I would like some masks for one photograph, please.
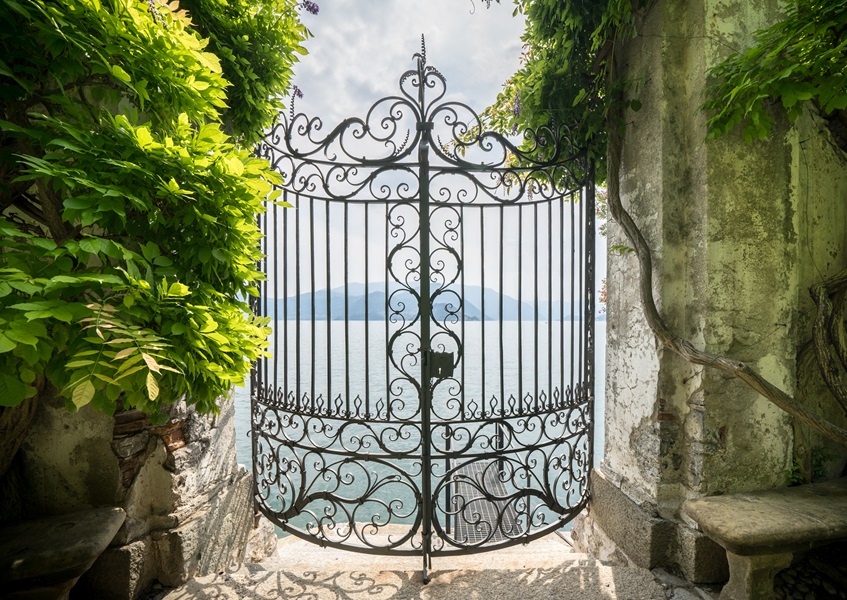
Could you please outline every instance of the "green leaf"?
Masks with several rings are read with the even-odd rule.
[[[114,356],[114,360],[121,360],[129,356],[138,350],[134,347],[130,347],[121,350]]]
[[[98,238],[90,237],[84,239],[79,242],[79,247],[83,250],[90,253],[97,254],[102,251],[102,240]]]
[[[158,373],[160,372],[160,368],[158,363],[150,354],[142,352],[141,356],[150,371]]]
[[[71,368],[77,368],[92,365],[96,362],[92,360],[77,360],[66,363],[65,367],[70,369]]]
[[[29,386],[26,385],[21,381],[7,374],[0,374],[0,406],[4,406],[9,407],[16,406],[26,399]]]
[[[156,257],[160,256],[161,252],[159,246],[150,241],[145,244],[141,246],[142,253],[145,259],[152,261]]]
[[[20,370],[20,375],[21,381],[26,384],[30,384],[34,382],[36,375],[34,371],[23,366]]]
[[[39,286],[31,283],[20,281],[12,281],[7,283],[13,288],[30,295],[40,292],[42,288]]]
[[[148,396],[151,401],[156,399],[159,394],[159,387],[157,382],[151,371],[147,373],[146,384]]]
[[[19,343],[34,346],[38,344],[38,338],[29,331],[21,327],[17,327],[13,329],[7,330],[5,335],[10,339]]]
[[[17,344],[9,338],[4,334],[0,332],[0,354],[10,351],[17,347]]]
[[[138,127],[135,132],[140,147],[145,148],[149,146],[153,145],[154,141],[150,132],[149,128],[145,127]]]
[[[71,399],[74,405],[78,408],[80,408],[91,402],[92,399],[95,393],[95,387],[89,378],[84,381],[73,390]]]
[[[176,281],[175,283],[171,284],[168,290],[168,296],[175,297],[184,297],[190,293],[190,289],[185,285]]]
[[[131,81],[131,77],[123,68],[118,65],[112,65],[110,69],[113,76],[122,81],[128,83]]]

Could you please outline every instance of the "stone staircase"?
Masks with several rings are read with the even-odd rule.
[[[421,558],[376,556],[325,549],[292,537],[281,540],[275,555],[259,563],[247,563],[230,572],[193,579],[180,588],[158,594],[156,598],[164,600],[251,599],[349,600],[361,599],[380,600],[429,599],[434,600],[610,600],[666,600],[670,598],[681,600],[711,600],[712,596],[694,588],[675,587],[672,576],[664,581],[648,570],[632,567],[606,566],[587,555],[575,553],[562,535],[554,534],[530,544],[482,554],[433,558],[430,584],[422,585]]]

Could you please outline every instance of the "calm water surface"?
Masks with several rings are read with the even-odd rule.
[[[468,399],[497,395],[503,385],[507,397],[520,386],[524,394],[533,392],[535,385],[546,388],[545,381],[537,382],[535,375],[536,358],[545,379],[548,363],[558,373],[558,363],[569,364],[570,352],[566,346],[562,357],[559,340],[533,335],[534,322],[503,322],[503,338],[511,341],[503,346],[510,360],[504,361],[503,378],[500,377],[500,323],[496,321],[466,323],[464,355],[465,394]],[[315,323],[314,353],[316,357],[314,383],[317,393],[324,392],[328,382],[333,388],[333,397],[350,387],[351,397],[359,396],[384,397],[386,388],[384,323],[371,321],[367,323],[369,336],[364,336],[366,322],[329,321],[329,332],[326,320]],[[301,393],[311,393],[313,379],[311,375],[313,351],[310,326],[301,324],[299,342],[295,335],[296,323],[289,320],[286,324],[278,321],[276,331],[281,339],[271,341],[278,357],[283,357],[288,348],[287,368],[278,363],[276,377],[281,386],[288,377],[289,389],[294,389],[298,371],[295,348],[299,348],[299,377]],[[603,454],[604,432],[603,433],[606,321],[597,321],[595,325],[595,444],[594,463],[596,467]],[[238,462],[250,469],[251,459],[249,386],[235,389],[235,420]],[[521,369],[516,368],[517,339],[523,343]],[[568,341],[570,323],[566,323],[563,338]],[[327,353],[327,332],[333,347]],[[326,373],[327,358],[332,366],[330,375]],[[569,367],[565,366],[564,378],[567,384]],[[486,349],[484,371],[482,351],[483,345]],[[365,361],[368,365],[369,377],[365,377]],[[287,328],[287,343],[282,339]]]

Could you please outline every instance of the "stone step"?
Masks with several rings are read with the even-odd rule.
[[[647,569],[604,566],[589,556],[573,552],[569,545],[557,536],[553,535],[529,544],[480,554],[433,558],[430,584],[423,585],[421,577],[421,559],[417,557],[374,556],[321,548],[295,538],[282,540],[275,556],[258,564],[245,564],[230,572],[197,578],[164,596],[164,600],[237,599],[278,598],[312,600],[346,600],[350,599],[387,600],[425,599],[430,600],[611,600],[666,600],[665,590]]]
[[[418,556],[380,556],[320,547],[295,537],[290,536],[279,541],[276,554],[260,563],[268,568],[289,569],[296,567],[311,567],[318,570],[334,570],[342,567],[346,570],[371,569],[376,563],[382,570],[421,570],[422,558]],[[456,569],[502,568],[553,567],[565,561],[594,560],[590,556],[576,553],[565,539],[555,533],[527,544],[514,546],[484,553],[454,556],[432,557],[432,570],[445,568]]]

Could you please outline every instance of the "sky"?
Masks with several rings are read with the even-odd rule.
[[[513,1],[491,2],[489,9],[482,0],[317,0],[320,10],[317,16],[301,10],[301,19],[314,36],[305,43],[309,53],[295,66],[293,83],[302,91],[303,97],[296,100],[295,112],[322,119],[325,134],[346,117],[365,115],[375,101],[399,92],[399,80],[403,73],[415,67],[413,55],[421,50],[421,35],[425,35],[428,65],[436,67],[447,80],[447,99],[465,103],[479,113],[495,100],[505,81],[519,68],[524,24],[521,15],[513,16]],[[324,264],[327,240],[333,239],[331,288],[343,281],[343,251],[338,240],[348,240],[352,264],[349,276],[351,281],[363,281],[366,272],[360,260],[365,246],[361,213],[350,210],[347,229],[339,206],[330,216],[331,225],[327,234],[318,223],[313,252],[310,248],[311,233],[305,225],[307,206],[302,200],[297,210],[303,224],[300,245],[304,259],[312,252],[318,264]],[[489,217],[484,243],[480,243],[478,217],[465,215],[468,246],[465,259],[469,285],[479,285],[481,271],[492,269],[495,265],[483,265],[478,258],[505,246],[507,279],[517,279],[517,262],[509,258],[517,255],[519,245],[532,245],[536,229],[526,214],[521,235],[515,230],[500,240],[497,216]],[[368,247],[372,263],[367,276],[371,281],[380,282],[386,279],[384,263],[373,257],[387,252],[377,229],[386,219],[376,210],[371,218]],[[290,230],[286,236],[290,241],[288,262],[295,256],[293,213],[289,212]],[[601,247],[595,263],[599,268],[597,286],[605,274],[605,252]],[[312,269],[294,268],[300,274],[302,291],[310,289],[311,283],[304,273]],[[534,285],[524,276],[525,294],[530,294]],[[569,236],[557,237],[564,247],[570,247]],[[320,221],[323,207],[316,204],[314,216]],[[315,284],[316,290],[325,287],[319,276]],[[507,224],[517,219],[506,214]]]
[[[302,20],[315,36],[305,44],[309,52],[295,68],[294,83],[304,92],[304,98],[298,101],[297,110],[321,116],[326,123],[335,123],[348,116],[364,112],[377,99],[396,92],[399,78],[403,72],[414,67],[412,55],[419,51],[421,35],[425,36],[429,64],[438,68],[446,78],[451,98],[468,103],[480,112],[492,102],[506,80],[519,66],[523,20],[512,16],[513,6],[510,0],[486,8],[482,0],[341,0],[318,0],[320,11],[317,16],[302,11]]]

